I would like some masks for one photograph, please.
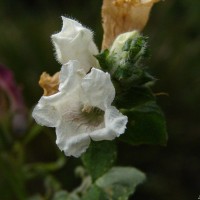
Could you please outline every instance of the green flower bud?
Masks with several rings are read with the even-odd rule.
[[[151,81],[155,79],[146,72],[146,67],[144,66],[145,62],[144,62],[148,56],[147,43],[147,38],[140,35],[138,31],[133,31],[131,32],[123,33],[118,36],[111,47],[110,50],[106,50],[97,56],[97,58],[102,68],[103,69],[111,74],[111,77],[125,87],[140,86]]]
[[[133,31],[131,32],[127,32],[119,35],[115,40],[111,47],[110,51],[111,55],[113,53],[120,53],[122,50],[126,41],[131,39],[132,40],[136,37],[140,36],[139,35],[139,32],[137,31]]]

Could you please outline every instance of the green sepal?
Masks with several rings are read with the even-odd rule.
[[[133,38],[128,39],[125,43],[122,49],[122,51],[128,52],[127,53],[126,58],[128,63],[129,62],[134,64],[136,63],[146,59],[149,58],[150,52],[149,54],[149,49],[147,47],[147,42],[148,38],[140,35],[138,35],[138,36],[132,39]]]

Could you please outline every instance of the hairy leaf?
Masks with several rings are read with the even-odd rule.
[[[155,101],[150,101],[135,107],[130,110],[123,110],[126,115],[128,116],[129,120],[126,132],[123,135],[120,139],[130,144],[136,145],[143,144],[155,144],[166,145],[167,139],[166,123],[165,120],[164,116],[158,105],[156,105]]]
[[[107,197],[106,193],[100,188],[95,185],[93,185],[83,197],[82,200],[109,200]]]
[[[91,143],[89,148],[86,153],[82,156],[82,160],[85,166],[92,177],[93,180],[95,180],[109,170],[113,165],[115,161],[117,154],[116,146],[114,141],[102,141],[100,142],[93,142]]]
[[[108,199],[111,200],[127,200],[130,195],[134,193],[136,186],[142,183],[145,179],[145,174],[138,170],[138,169],[131,167],[114,167],[96,181],[96,185],[103,190],[106,194]]]

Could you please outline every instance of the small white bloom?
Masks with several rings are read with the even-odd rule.
[[[95,68],[92,68],[91,72],[87,75],[78,61],[73,60],[62,66],[60,77],[59,93],[49,96],[42,96],[35,108],[34,107],[33,116],[38,124],[56,128],[56,133],[57,137],[56,142],[59,148],[64,151],[67,156],[71,156],[79,157],[88,148],[91,139],[96,141],[105,140],[112,140],[124,133],[127,122],[127,117],[123,115],[114,107],[111,104],[115,96],[115,90],[110,78],[109,74]]]
[[[57,60],[62,64],[66,63],[70,60],[78,60],[82,65],[86,72],[88,72],[90,68],[94,66],[98,66],[98,62],[94,55],[98,54],[98,50],[94,42],[93,41],[93,32],[88,29],[82,26],[83,25],[74,20],[64,17],[62,17],[63,22],[63,26],[61,32],[58,33],[51,36],[53,44],[55,47]]]

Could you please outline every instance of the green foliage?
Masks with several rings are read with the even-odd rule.
[[[88,191],[83,197],[82,200],[92,200],[90,199],[95,200],[109,200],[106,195],[106,194],[101,188],[96,185],[92,185],[92,186]]]
[[[69,194],[68,192],[64,191],[60,190],[62,191],[60,191],[56,193],[55,194],[52,200],[80,200],[80,199],[77,195],[73,194]]]
[[[145,175],[137,169],[129,167],[115,167],[111,168],[116,157],[116,148],[113,142],[104,141],[102,142],[96,142],[91,145],[89,149],[82,157],[83,162],[87,168],[94,181],[87,192],[83,196],[82,200],[127,200],[130,195],[134,193],[136,186],[141,183],[145,180]]]
[[[146,102],[153,101],[154,101],[155,103],[156,99],[151,90],[149,87],[141,86],[137,86],[129,89],[127,93],[127,91],[122,92],[120,96],[117,96],[114,102],[117,107],[120,108],[130,109],[136,106],[139,106],[146,103]]]
[[[133,145],[146,144],[155,144],[166,145],[167,139],[167,135],[165,119],[163,114],[159,107],[155,102],[156,101],[150,101],[145,103],[132,108],[133,109],[127,110],[123,110],[124,113],[128,116],[129,120],[127,127],[126,133],[119,139],[121,139],[126,142]]]
[[[136,186],[137,186],[142,183],[145,179],[145,174],[135,168],[129,167],[112,167],[108,172],[98,179],[96,180],[95,184],[88,192],[83,199],[86,200],[92,199],[95,200],[127,200],[130,195],[134,193]]]
[[[92,177],[93,180],[95,180],[101,176],[110,169],[113,165],[116,159],[117,155],[116,145],[114,141],[102,141],[100,142],[93,142],[91,143],[89,148],[86,152],[82,157],[82,159],[83,163],[88,171]]]
[[[67,200],[69,195],[68,192],[64,191],[60,191],[56,193],[55,194],[53,198],[53,200]]]

